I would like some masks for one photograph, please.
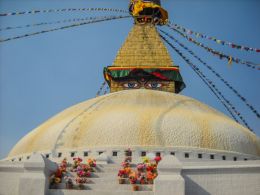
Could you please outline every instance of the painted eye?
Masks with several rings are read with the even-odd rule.
[[[147,83],[148,88],[156,89],[161,87],[163,85],[161,83],[153,82],[148,84]]]
[[[131,88],[131,89],[139,87],[138,86],[138,84],[134,82],[127,82],[129,83],[125,83],[123,86],[126,88]]]

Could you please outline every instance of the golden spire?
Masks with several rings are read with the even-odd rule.
[[[155,25],[150,23],[145,24],[138,24],[134,25],[127,38],[125,42],[119,51],[112,66],[129,67],[138,67],[142,66],[157,67],[166,67],[173,66],[173,63],[169,54],[158,33],[156,29]]]
[[[179,72],[179,68],[173,65],[173,62],[156,29],[156,25],[164,25],[168,20],[168,13],[160,5],[160,1],[156,0],[151,0],[147,1],[141,0],[130,0],[129,10],[135,20],[135,24],[129,34],[125,42],[119,51],[114,61],[113,65],[104,68],[104,76],[110,88],[110,92],[132,89],[139,89],[143,88],[147,89],[178,93],[185,87],[185,85]]]

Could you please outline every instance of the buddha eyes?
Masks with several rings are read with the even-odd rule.
[[[143,82],[140,82],[140,83],[136,81],[129,81],[124,83],[123,82],[123,87],[127,89],[137,89],[141,88],[152,89],[159,89],[161,88],[163,84],[157,81],[148,81],[147,83]]]
[[[163,85],[161,83],[155,82],[151,82],[147,84],[146,83],[146,88],[155,89],[157,89],[161,87]]]
[[[133,81],[133,82],[124,83],[123,86],[126,87],[124,88],[135,89],[140,87],[140,84],[136,82]]]

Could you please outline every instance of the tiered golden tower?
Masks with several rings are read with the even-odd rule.
[[[168,20],[168,15],[166,11],[161,8],[158,4],[151,2],[148,3],[137,0],[138,1],[131,1],[130,7],[132,11],[135,23],[125,42],[119,51],[112,66],[106,67],[104,70],[104,76],[110,87],[110,92],[114,92],[129,89],[138,89],[143,88],[178,93],[185,87],[185,85],[179,72],[179,67],[174,65],[172,60],[156,29],[156,25],[162,25]],[[162,10],[162,15],[159,11]],[[138,9],[138,11],[134,9]]]

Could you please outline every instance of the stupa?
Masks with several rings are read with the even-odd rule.
[[[137,163],[142,156],[151,155],[162,157],[162,165],[159,169],[158,181],[154,181],[156,185],[145,193],[150,194],[208,194],[245,194],[260,194],[259,186],[260,180],[259,176],[260,170],[260,140],[255,134],[222,113],[192,98],[177,94],[185,88],[185,84],[180,72],[180,67],[174,64],[156,29],[156,25],[162,25],[167,22],[168,14],[161,6],[159,1],[136,1],[132,0],[130,6],[130,12],[134,17],[135,23],[126,40],[119,51],[112,65],[104,68],[104,77],[110,88],[110,94],[100,96],[75,105],[63,111],[50,119],[26,135],[13,148],[4,162],[23,163],[30,162],[31,157],[37,153],[41,154],[45,160],[60,162],[65,156],[69,162],[75,157],[80,157],[84,160],[90,157],[94,157],[104,164],[118,165],[124,157],[124,151],[130,147],[132,151],[132,162]],[[46,194],[73,194],[72,191],[56,191],[52,189]],[[119,191],[112,189],[104,194],[128,194],[127,191]],[[96,186],[91,194],[102,194]],[[240,177],[235,178],[234,172]],[[172,175],[171,178],[164,175]],[[240,189],[234,189],[235,185]],[[218,188],[225,185],[221,190]],[[258,173],[257,177],[253,172]]]

